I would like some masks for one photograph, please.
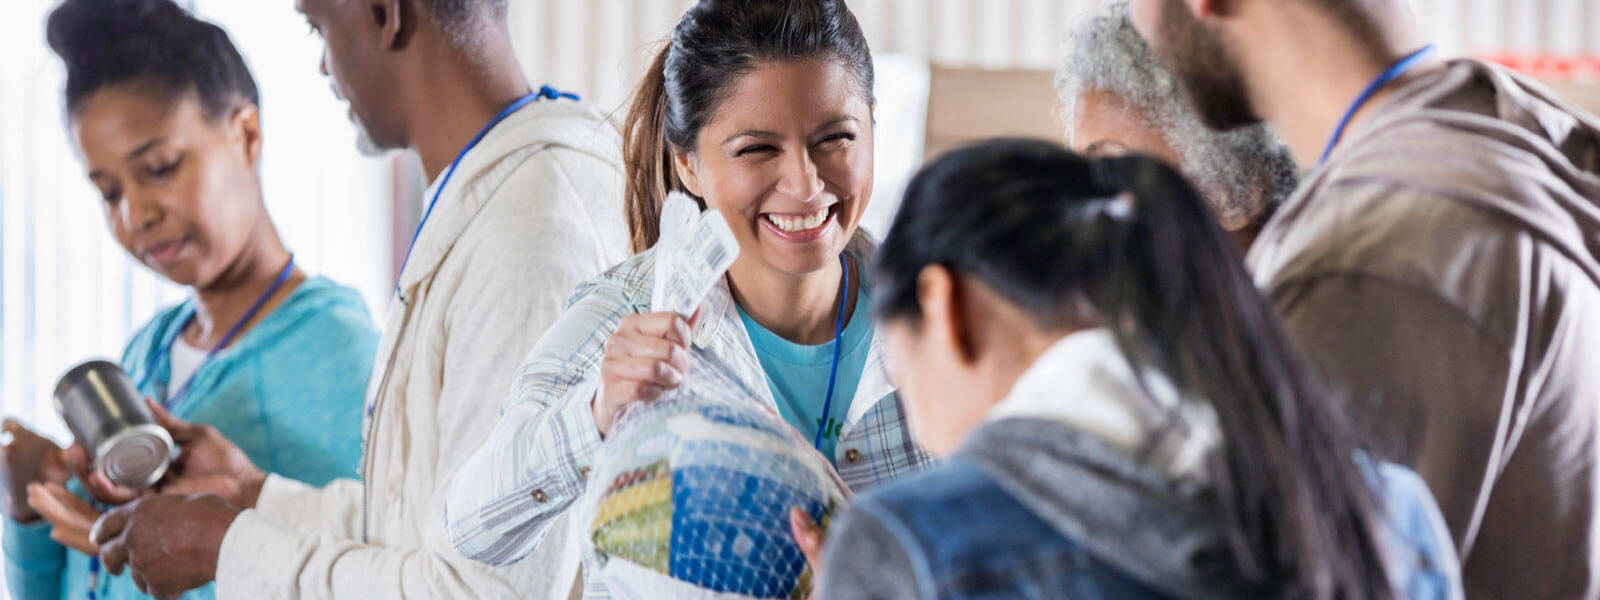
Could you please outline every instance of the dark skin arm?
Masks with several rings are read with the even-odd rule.
[[[101,515],[100,511],[58,483],[41,484],[35,483],[28,486],[28,504],[51,524],[51,539],[57,543],[89,555],[97,554],[98,550],[89,540],[89,533],[94,523]]]
[[[87,454],[76,445],[63,452],[65,462],[95,498],[105,504],[116,506],[158,493],[183,496],[208,493],[220,496],[231,505],[242,509],[253,507],[265,480],[265,474],[255,467],[244,453],[213,428],[185,422],[173,416],[156,403],[148,402],[160,425],[167,429],[183,450],[165,478],[152,490],[139,490],[117,486],[100,473],[91,471]],[[25,506],[35,515],[41,515],[52,524],[52,540],[90,555],[99,551],[90,538],[91,527],[102,515],[98,509],[70,493],[60,482],[63,478],[26,485]]]
[[[98,546],[100,559],[110,573],[120,576],[125,569],[131,569],[131,578],[140,591],[161,599],[176,598],[187,591],[214,581],[221,545],[228,529],[242,510],[215,495],[201,494],[189,496],[161,495],[145,498],[108,512],[97,521],[91,533],[91,542]]]
[[[29,505],[29,486],[36,484],[63,484],[70,479],[73,469],[71,455],[49,440],[39,435],[13,419],[7,419],[3,426],[5,443],[0,445],[0,483],[5,486],[3,498],[5,514],[20,523],[30,524],[38,521],[42,516]]]
[[[114,575],[131,568],[131,577],[140,590],[159,598],[176,598],[184,592],[214,581],[221,544],[231,524],[243,510],[254,507],[267,476],[235,445],[213,427],[185,422],[171,415],[155,402],[148,403],[158,421],[182,448],[181,454],[157,489],[159,495],[144,497],[100,516],[89,535],[89,543],[98,548],[101,560]]]

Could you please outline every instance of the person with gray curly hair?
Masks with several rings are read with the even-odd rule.
[[[1290,152],[1274,132],[1262,125],[1226,132],[1209,130],[1184,96],[1178,81],[1162,66],[1129,20],[1127,2],[1116,2],[1103,13],[1084,20],[1068,34],[1068,54],[1058,70],[1055,79],[1070,146],[1089,155],[1136,151],[1150,154],[1174,164],[1204,192],[1221,225],[1247,248],[1278,204],[1289,196],[1298,185],[1298,172]]]

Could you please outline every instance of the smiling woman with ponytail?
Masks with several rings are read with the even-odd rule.
[[[916,440],[946,461],[933,469],[862,495],[830,534],[819,598],[966,598],[970,597],[1415,599],[1459,597],[1454,551],[1428,491],[1411,471],[1363,458],[1322,387],[1287,344],[1266,301],[1256,292],[1234,248],[1196,192],[1173,170],[1146,156],[1087,159],[1045,142],[1000,140],[952,152],[916,175],[877,258],[875,307]]]
[[[689,367],[690,349],[712,355],[760,395],[749,399],[777,412],[836,467],[845,483],[859,489],[912,472],[930,460],[910,439],[865,303],[874,281],[864,271],[875,244],[857,229],[873,189],[873,62],[862,30],[844,0],[700,0],[687,11],[641,84],[624,127],[627,215],[635,257],[579,288],[569,308],[524,361],[492,435],[454,479],[446,516],[456,548],[467,556],[498,564],[524,557],[580,496],[587,471],[618,414],[634,403],[653,402],[697,373]],[[670,192],[682,192],[726,220],[740,248],[737,259],[700,305],[697,319],[666,312],[650,313],[660,212]],[[596,596],[608,591],[591,577],[587,590]],[[593,560],[585,573],[598,573]]]

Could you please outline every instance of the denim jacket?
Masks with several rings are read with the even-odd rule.
[[[1190,469],[1189,452],[1159,453],[1162,447],[1202,448],[1211,444],[1207,418],[1192,418],[1192,432],[1172,432],[1152,424],[1186,420],[1154,406],[1177,407],[1173,400],[1151,400],[1129,385],[1130,372],[1109,336],[1093,333],[1072,335],[1040,359],[951,459],[935,467],[860,495],[829,532],[818,597],[833,600],[896,598],[958,599],[997,598],[1250,598],[1271,596],[1273,590],[1247,586],[1232,561],[1207,477]],[[1422,480],[1405,468],[1359,458],[1385,508],[1384,542],[1392,583],[1406,600],[1453,600],[1461,597],[1459,565],[1442,518]]]
[[[830,535],[820,597],[832,600],[905,598],[930,599],[1131,599],[1264,597],[1264,590],[1243,588],[1229,567],[1212,558],[1226,556],[1220,530],[1199,504],[1184,496],[1131,498],[1153,481],[1117,480],[1127,458],[1064,426],[1042,420],[1010,419],[986,426],[960,454],[936,467],[860,496]],[[1404,467],[1385,463],[1370,471],[1385,506],[1394,557],[1403,562],[1394,571],[1394,584],[1406,600],[1452,600],[1461,598],[1459,568],[1441,516],[1422,480]],[[1036,475],[1059,470],[1051,485],[1081,490],[1085,506],[1063,506],[1062,514],[1082,510],[1081,533],[1067,533],[1054,515],[1038,510],[1038,502],[1013,476],[995,474],[997,468],[1029,469]],[[1077,456],[1078,464],[1046,464],[1066,456]]]

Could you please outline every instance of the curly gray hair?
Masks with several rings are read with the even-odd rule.
[[[1113,3],[1106,12],[1085,20],[1068,35],[1068,56],[1057,71],[1055,81],[1068,131],[1076,120],[1081,98],[1087,92],[1103,92],[1123,100],[1155,128],[1157,134],[1177,150],[1183,163],[1178,168],[1196,182],[1223,221],[1259,224],[1298,186],[1298,170],[1286,147],[1274,132],[1262,125],[1226,132],[1212,131],[1204,125],[1172,75],[1160,63],[1130,22],[1126,0]]]

